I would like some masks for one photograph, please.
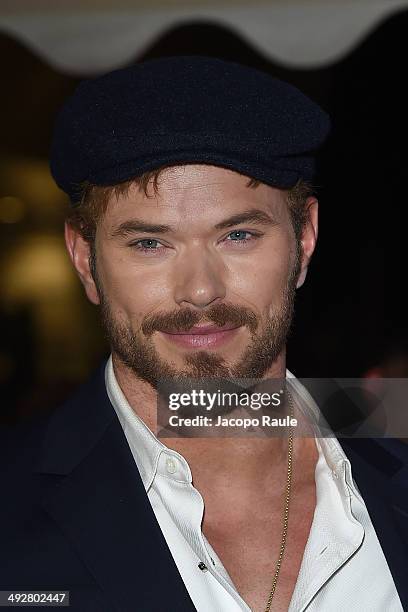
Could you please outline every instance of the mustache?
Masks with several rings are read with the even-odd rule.
[[[246,307],[230,304],[222,303],[211,306],[204,312],[195,311],[188,308],[181,309],[169,313],[159,312],[146,318],[141,325],[141,330],[146,336],[150,336],[156,331],[168,331],[169,329],[181,332],[186,332],[192,327],[200,323],[214,324],[220,327],[229,324],[236,326],[247,326],[251,332],[255,332],[258,325],[258,321],[254,312]]]

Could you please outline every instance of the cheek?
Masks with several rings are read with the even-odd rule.
[[[157,267],[144,266],[143,270],[123,256],[111,254],[110,258],[106,255],[101,258],[101,270],[100,275],[104,291],[115,314],[122,319],[129,320],[139,320],[146,316],[166,302],[168,307],[169,293],[168,280],[164,272]]]
[[[236,262],[230,263],[229,270],[231,282],[229,289],[243,297],[259,310],[268,309],[269,305],[275,305],[280,303],[282,295],[285,290],[294,260],[294,254],[291,250],[289,242],[282,239],[262,249],[253,257],[236,259]]]

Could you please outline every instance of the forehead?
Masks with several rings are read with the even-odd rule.
[[[285,191],[262,183],[253,188],[248,186],[250,178],[239,173],[222,167],[204,164],[188,164],[163,169],[158,177],[156,190],[152,178],[148,184],[145,192],[137,183],[131,184],[129,190],[119,196],[111,195],[106,214],[106,221],[109,223],[137,213],[138,218],[154,219],[155,221],[177,219],[181,221],[207,220],[215,222],[229,214],[252,208],[262,209],[284,217],[287,208]]]

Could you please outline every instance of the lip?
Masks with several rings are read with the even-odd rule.
[[[234,337],[240,328],[242,326],[236,326],[226,325],[222,327],[219,327],[211,325],[205,325],[201,326],[196,326],[192,328],[187,332],[161,332],[166,339],[172,343],[187,348],[194,349],[199,348],[203,349],[210,348],[215,348],[224,344]]]
[[[174,331],[175,332],[169,331],[164,333],[174,335],[200,335],[216,333],[223,331],[228,331],[233,329],[237,329],[239,326],[228,324],[220,327],[212,324],[206,324],[194,326],[188,330],[184,332]]]

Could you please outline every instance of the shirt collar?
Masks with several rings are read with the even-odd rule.
[[[312,421],[315,425],[316,442],[319,454],[323,453],[326,462],[331,471],[342,494],[348,495],[353,494],[362,499],[361,495],[352,477],[352,473],[350,461],[344,451],[321,412],[312,396],[303,384],[287,369],[286,376],[290,384],[292,396],[294,395],[299,407],[306,415],[310,415]],[[324,433],[323,435],[317,424],[320,422],[323,425]]]

